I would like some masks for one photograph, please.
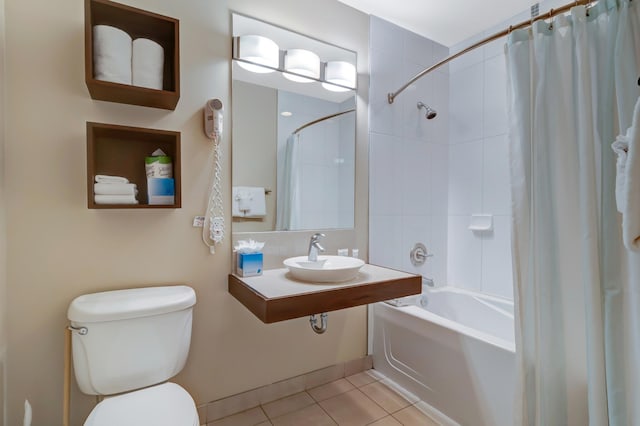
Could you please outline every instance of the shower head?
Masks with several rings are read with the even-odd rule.
[[[430,120],[436,117],[437,115],[437,111],[420,101],[417,104],[417,108],[420,109],[424,108],[425,110],[425,118]]]

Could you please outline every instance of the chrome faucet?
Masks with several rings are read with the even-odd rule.
[[[325,237],[325,234],[321,233],[316,233],[311,236],[309,245],[308,256],[308,260],[311,262],[316,262],[318,259],[318,252],[324,252],[325,250],[319,242],[322,237]]]

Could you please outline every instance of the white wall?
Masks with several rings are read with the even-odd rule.
[[[366,308],[360,307],[331,313],[329,330],[321,336],[310,331],[307,317],[266,326],[227,292],[227,276],[231,269],[231,233],[212,257],[201,239],[201,229],[191,227],[193,217],[204,212],[211,169],[211,143],[203,133],[202,109],[207,99],[217,97],[230,106],[231,10],[250,15],[352,50],[358,53],[357,185],[356,228],[353,241],[365,256],[367,244],[367,133],[368,17],[334,0],[319,2],[311,0],[125,0],[120,2],[180,19],[181,98],[175,111],[91,100],[84,82],[84,10],[82,1],[42,1],[6,0],[6,151],[7,239],[8,323],[15,327],[8,329],[8,425],[21,425],[24,399],[29,398],[34,408],[34,425],[61,425],[64,327],[67,323],[66,310],[71,300],[82,293],[156,284],[187,283],[197,291],[192,343],[187,366],[175,380],[193,395],[197,405],[361,356],[366,353]],[[182,208],[173,210],[87,210],[85,121],[92,121],[181,131],[182,139]],[[223,180],[226,223],[230,223],[230,137],[223,138]],[[72,396],[73,425],[81,424],[96,400],[80,393],[75,387]],[[231,115],[227,111],[224,129],[230,129]]]
[[[447,234],[447,208],[448,118],[449,76],[446,69],[440,69],[419,80],[396,98],[392,106],[387,103],[387,93],[396,90],[421,70],[448,55],[447,48],[379,18],[371,16],[370,35],[370,64],[371,70],[370,109],[370,262],[417,273],[434,278],[437,284],[446,284]],[[416,242],[423,242],[435,256],[421,267],[414,267],[409,261],[409,252]],[[424,112],[417,109],[418,100],[438,110],[438,116],[432,120],[425,119]]]

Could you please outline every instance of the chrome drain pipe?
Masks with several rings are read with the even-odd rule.
[[[315,333],[319,334],[323,334],[327,329],[328,315],[329,314],[325,312],[320,314],[320,326],[318,326],[317,321],[316,315],[314,314],[310,316],[309,320],[311,327]]]

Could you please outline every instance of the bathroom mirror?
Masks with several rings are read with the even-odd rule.
[[[356,53],[238,14],[233,14],[232,109],[232,198],[233,232],[248,232],[333,229],[350,229],[354,228]]]

